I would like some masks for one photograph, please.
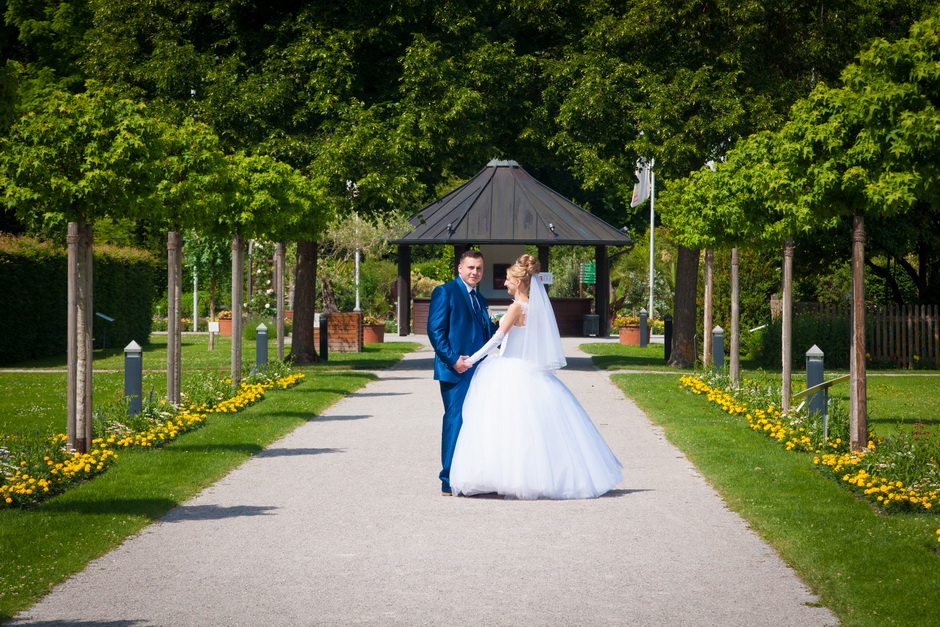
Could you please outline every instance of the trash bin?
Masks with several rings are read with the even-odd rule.
[[[585,337],[592,336],[599,336],[599,315],[585,315],[583,319],[583,334]]]

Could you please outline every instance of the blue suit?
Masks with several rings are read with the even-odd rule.
[[[490,322],[487,301],[478,294],[481,310],[479,314],[475,312],[465,283],[458,277],[452,281],[435,288],[432,294],[429,312],[427,333],[432,346],[435,350],[434,379],[439,381],[444,405],[442,436],[442,469],[440,476],[443,491],[450,491],[449,477],[451,463],[462,420],[462,408],[475,368],[459,374],[452,368],[461,355],[469,356],[481,348],[495,331],[496,327]]]

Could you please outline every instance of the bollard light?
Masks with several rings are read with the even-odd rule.
[[[268,335],[267,328],[263,323],[256,326],[256,370],[261,371],[264,366],[266,366],[268,359]]]
[[[645,308],[641,308],[640,313],[640,348],[646,348],[648,344],[648,313]]]
[[[319,356],[321,360],[325,362],[328,361],[329,344],[328,341],[328,320],[329,316],[325,313],[321,313],[319,316],[319,339],[320,347],[319,345],[320,352]]]
[[[805,353],[806,373],[806,385],[807,389],[820,384],[824,383],[824,353],[818,346],[814,345]],[[814,412],[824,416],[827,412],[827,394],[825,390],[821,390],[811,394],[806,401],[810,412]]]
[[[664,328],[664,359],[667,364],[671,357],[673,328],[673,317],[668,313],[663,316]]]
[[[719,369],[723,368],[724,352],[724,331],[720,326],[716,326],[712,331],[712,359],[714,368]]]
[[[142,406],[142,348],[134,341],[132,341],[124,348],[125,358],[124,396],[128,399],[128,414],[133,415],[140,413]]]

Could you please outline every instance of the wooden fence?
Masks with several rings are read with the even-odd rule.
[[[889,305],[868,307],[866,311],[866,351],[874,361],[893,360],[902,368],[940,368],[940,305]],[[812,303],[794,303],[794,316],[805,314],[831,318],[851,319],[851,307],[847,305]],[[779,301],[771,301],[773,316],[779,315]]]

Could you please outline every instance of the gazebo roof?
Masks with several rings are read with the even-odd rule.
[[[416,213],[408,220],[415,229],[392,244],[474,244],[491,243],[502,244],[519,243],[549,245],[604,245],[629,246],[634,243],[629,236],[571,202],[534,178],[514,161],[493,160],[482,170],[464,184]]]

